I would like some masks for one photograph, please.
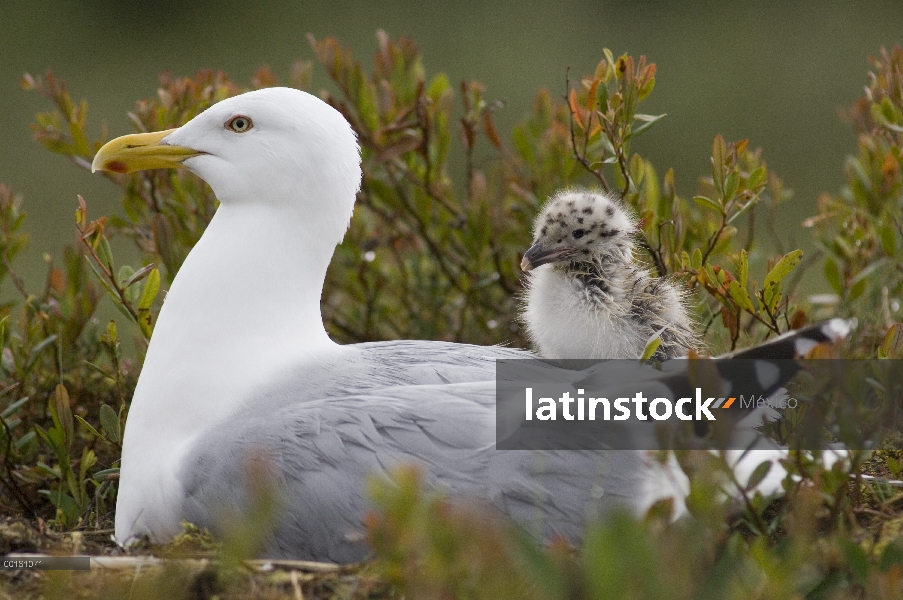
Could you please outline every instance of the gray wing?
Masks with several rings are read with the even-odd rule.
[[[244,412],[203,436],[194,447],[181,475],[185,492],[184,517],[215,532],[222,531],[222,520],[247,513],[261,481],[249,472],[249,465],[264,461],[285,508],[266,541],[265,555],[345,562],[359,560],[365,556],[361,520],[370,506],[365,487],[368,477],[386,477],[392,468],[407,463],[421,466],[429,487],[447,492],[451,497],[486,500],[542,539],[557,532],[578,541],[586,519],[631,501],[641,492],[642,460],[638,453],[591,451],[495,451],[494,383],[484,383],[390,387],[374,393],[296,403],[285,406],[273,413]]]
[[[251,398],[255,406],[272,408],[280,405],[343,396],[396,386],[494,381],[496,374],[496,359],[535,358],[530,352],[497,346],[482,346],[445,342],[401,340],[395,341],[364,343],[336,347],[335,351],[294,367],[261,388]]]
[[[185,492],[183,517],[217,532],[224,519],[247,513],[260,486],[257,465],[264,465],[285,506],[267,540],[265,554],[345,562],[361,559],[366,551],[361,539],[361,518],[370,505],[364,487],[368,476],[384,477],[397,464],[417,463],[424,468],[428,484],[457,497],[486,499],[540,537],[558,532],[577,542],[585,521],[618,505],[641,506],[647,495],[650,471],[640,453],[625,451],[495,451],[495,359],[530,356],[514,350],[432,342],[396,342],[353,345],[308,367],[296,369],[274,385],[251,398],[247,408],[204,434],[192,447],[180,476]],[[623,361],[604,363],[584,372],[559,370],[559,376],[578,388],[599,387],[615,394],[642,381],[647,395],[687,385],[680,360],[666,365],[662,371],[624,372]],[[811,344],[847,335],[847,323],[835,319],[785,336],[737,356],[765,360],[797,355]],[[764,390],[781,384],[770,369],[756,369],[756,379]]]

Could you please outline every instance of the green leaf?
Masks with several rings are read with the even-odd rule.
[[[121,439],[121,426],[119,418],[116,412],[108,405],[104,403],[100,409],[100,423],[108,439],[116,443],[120,443]]]
[[[728,288],[731,297],[737,305],[751,313],[755,312],[751,299],[745,287],[740,285],[736,279],[730,281]]]
[[[844,290],[840,272],[836,262],[832,257],[826,257],[823,271],[826,279],[836,294],[842,297]]]
[[[109,320],[106,330],[106,337],[108,343],[115,344],[118,340],[118,335],[116,323],[114,320]]]
[[[748,257],[747,253],[745,249],[741,249],[740,256],[739,270],[737,279],[742,287],[746,288],[748,285]]]
[[[746,490],[751,490],[755,488],[763,481],[770,471],[773,463],[770,461],[765,461],[758,465],[754,470],[750,477],[746,486]]]
[[[640,359],[641,362],[645,362],[651,359],[661,344],[662,341],[660,336],[664,329],[663,329],[650,338],[645,347]]]
[[[903,565],[903,540],[897,538],[889,543],[885,548],[878,561],[878,567],[883,571],[888,571],[893,565]]]
[[[84,483],[89,469],[96,465],[98,460],[94,451],[88,448],[83,448],[83,450],[79,468],[79,472],[80,490],[82,490],[82,495],[84,495]],[[88,498],[82,498],[85,500]]]
[[[71,445],[74,438],[74,423],[70,405],[70,400],[67,389],[62,383],[57,385],[51,397],[50,408],[51,414],[55,424],[60,427],[64,435],[63,441],[68,449]]]
[[[764,166],[760,166],[751,172],[747,180],[746,187],[749,191],[757,192],[763,187],[766,182],[767,175],[767,171]]]
[[[0,414],[0,418],[5,420],[10,418],[15,412],[27,402],[30,398],[26,396],[15,402],[11,404],[5,409]]]
[[[88,257],[86,258],[87,263],[96,277],[98,281],[108,293],[112,300],[115,307],[131,321],[137,323],[134,318],[123,305],[121,300],[118,295],[98,269],[94,262]]]
[[[152,263],[135,272],[126,280],[121,283],[122,288],[127,288],[141,280],[149,274],[156,266]],[[122,274],[122,269],[120,269],[120,274]],[[122,268],[125,269],[126,265]]]
[[[614,58],[613,54],[609,48],[603,48],[603,52],[606,62],[607,70],[606,68],[606,73],[610,73],[613,69],[616,63]]]
[[[692,255],[691,264],[693,270],[698,270],[702,265],[702,254],[701,249],[697,246],[693,251]]]
[[[739,187],[739,174],[735,171],[733,171],[728,174],[725,182],[724,201],[727,202],[735,196]]]
[[[102,481],[106,479],[109,475],[119,474],[120,468],[116,467],[114,468],[106,469],[95,472],[91,478],[97,481]]]
[[[37,449],[37,437],[36,432],[32,430],[26,433],[16,440],[14,444],[15,450],[18,454],[27,456],[32,454]]]
[[[90,157],[92,154],[86,137],[81,129],[75,124],[70,124],[70,132],[75,142],[73,149],[75,154],[85,157]]]
[[[747,203],[730,217],[727,222],[729,224],[733,223],[734,221],[746,212],[752,209],[757,203],[760,197],[761,196],[757,196],[747,201]]]
[[[856,543],[850,539],[844,538],[839,538],[838,542],[846,559],[848,567],[860,583],[864,583],[868,575],[870,568],[870,561],[865,551]]]
[[[113,272],[113,260],[111,248],[109,242],[105,236],[103,236],[96,250],[98,257],[106,267],[108,271]]]
[[[762,289],[762,299],[764,304],[769,312],[773,313],[777,306],[780,302],[782,297],[781,290],[781,285],[779,281],[773,285]]]
[[[599,141],[608,155],[617,155],[611,140],[605,135],[601,136]],[[616,162],[615,160],[611,162]]]
[[[149,309],[138,309],[138,325],[145,339],[150,340],[153,332],[151,315]]]
[[[641,125],[633,127],[627,139],[635,138],[650,128],[661,119],[667,115],[665,114],[655,115],[637,114],[634,117],[636,121],[642,121]]]
[[[60,490],[55,491],[47,490],[39,490],[39,493],[47,497],[55,507],[63,513],[66,523],[70,525],[75,523],[81,515],[81,509],[75,499]]]
[[[448,77],[443,73],[439,73],[430,81],[425,94],[436,101],[442,98],[442,96],[450,90],[450,83]]]
[[[867,287],[867,279],[861,279],[851,284],[849,294],[849,300],[851,301],[855,300],[861,296],[865,291]]]
[[[94,371],[110,379],[116,380],[110,375],[104,368],[96,364],[89,361],[84,361],[87,366]]]
[[[694,196],[692,199],[702,206],[706,208],[711,208],[719,213],[723,213],[723,208],[721,204],[717,201],[709,198],[705,196]]]
[[[97,438],[101,439],[105,438],[94,427],[83,418],[77,414],[73,417],[88,430],[91,435]]]
[[[903,117],[900,112],[896,107],[890,97],[884,97],[879,106],[880,107],[879,112],[883,119],[879,119],[882,125],[898,132],[903,131],[903,128],[899,127],[900,122]]]
[[[36,423],[34,426],[34,430],[45,444],[51,448],[57,457],[64,456],[67,454],[66,448],[62,443],[62,430],[56,427],[52,427],[50,430],[46,430]]]
[[[853,287],[861,281],[870,280],[876,279],[871,274],[883,266],[886,261],[885,257],[882,257],[870,263],[855,276],[850,283],[850,286]]]
[[[151,307],[160,289],[160,274],[158,269],[154,268],[149,273],[138,302],[138,306],[139,310],[146,310]]]
[[[712,152],[712,173],[714,185],[716,190],[723,199],[725,197],[725,193],[726,155],[727,154],[725,140],[720,134],[714,138]]]
[[[733,237],[737,234],[738,230],[734,226],[727,225],[720,234],[712,251],[711,255],[717,255],[727,250]]]
[[[53,334],[37,343],[32,349],[27,362],[24,368],[24,373],[27,374],[34,368],[43,351],[53,343],[57,339],[57,335]]]
[[[881,345],[878,350],[878,358],[903,358],[903,324],[898,322],[891,325],[886,334]]]
[[[116,279],[120,287],[124,288],[128,287],[123,283],[133,276],[134,270],[131,266],[127,265],[123,265],[119,270]]]
[[[784,279],[797,265],[800,261],[802,256],[802,250],[798,249],[786,254],[780,259],[766,276],[763,285],[763,290],[767,290],[769,287],[773,287]]]
[[[55,468],[51,467],[43,462],[39,460],[37,461],[35,466],[36,470],[45,476],[51,478],[56,479],[60,479],[62,476],[59,468]]]
[[[897,238],[894,226],[890,223],[880,223],[877,228],[877,233],[881,243],[882,248],[885,254],[890,257],[895,257],[897,250]]]

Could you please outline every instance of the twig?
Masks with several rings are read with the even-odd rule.
[[[448,265],[444,253],[437,242],[433,240],[426,226],[420,219],[416,210],[411,203],[392,169],[387,168],[386,171],[389,175],[392,181],[395,190],[409,215],[413,217],[420,237],[425,241],[428,246],[431,253],[436,259],[438,265],[447,279],[455,288],[463,293],[467,291],[462,288],[457,280],[458,278]],[[472,276],[466,265],[459,261],[455,261],[457,267],[464,271],[468,276]]]
[[[639,241],[640,246],[647,252],[652,259],[654,263],[659,276],[663,277],[667,274],[667,270],[659,253],[654,250],[648,242],[644,235],[641,235]]]
[[[733,468],[728,468],[731,480],[737,488],[741,495],[747,510],[747,511],[755,523],[761,535],[766,536],[771,540],[772,536],[768,534],[768,528],[758,511],[753,507],[752,503],[747,494],[747,490],[741,485],[734,472]]]
[[[13,282],[14,287],[22,294],[25,299],[29,297],[28,293],[21,278],[13,271],[9,262],[8,258],[5,253],[0,256],[0,261],[5,269],[7,274]]]
[[[579,154],[577,146],[573,114],[568,103],[568,109],[570,129],[571,145],[574,157],[588,172],[595,176],[606,193],[610,193],[611,189],[604,176],[600,171],[593,170],[585,157]],[[569,77],[570,66],[566,71],[566,92],[564,100],[569,103],[570,86]]]
[[[423,182],[414,175],[400,159],[396,157],[390,163],[401,172],[405,179],[416,185],[421,189],[433,200],[439,204],[458,219],[464,218],[464,215],[455,207],[448,203],[446,199],[440,194],[439,194],[428,185],[423,185]]]
[[[708,247],[704,254],[703,253],[701,264],[705,265],[709,256],[714,249],[717,244],[719,237],[726,227],[727,224],[726,215],[722,215],[722,221],[718,230],[710,239]]]
[[[37,513],[15,480],[10,462],[12,436],[11,431],[5,418],[0,414],[0,422],[4,430],[6,438],[6,445],[3,458],[4,468],[7,476],[3,479],[6,486],[13,494],[22,507],[29,511],[33,516],[37,517]],[[19,385],[18,381],[10,387],[5,389],[5,392]]]

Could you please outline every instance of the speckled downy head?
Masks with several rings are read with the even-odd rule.
[[[626,257],[631,253],[636,229],[635,219],[619,201],[601,192],[582,190],[565,190],[551,197],[534,222],[533,245],[524,255],[521,265],[522,270],[527,271],[548,263],[590,262],[599,256],[614,254]]]

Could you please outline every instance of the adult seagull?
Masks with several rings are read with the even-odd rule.
[[[399,463],[415,462],[423,466],[428,483],[458,497],[483,498],[543,537],[557,532],[578,540],[586,519],[622,504],[641,509],[656,498],[658,486],[641,452],[504,452],[495,450],[495,359],[528,356],[517,350],[435,342],[401,341],[338,346],[327,337],[320,313],[321,290],[332,253],[348,225],[361,175],[355,134],[340,113],[312,95],[293,89],[269,88],[223,100],[178,129],[116,138],[99,150],[91,168],[121,172],[183,166],[208,182],[222,204],[175,278],[160,313],[130,408],[124,436],[115,536],[123,544],[143,534],[162,543],[179,532],[183,519],[217,530],[225,519],[247,512],[263,480],[274,487],[284,507],[267,538],[263,554],[345,562],[362,559],[361,517],[369,505],[363,484],[367,476],[383,474]]]

